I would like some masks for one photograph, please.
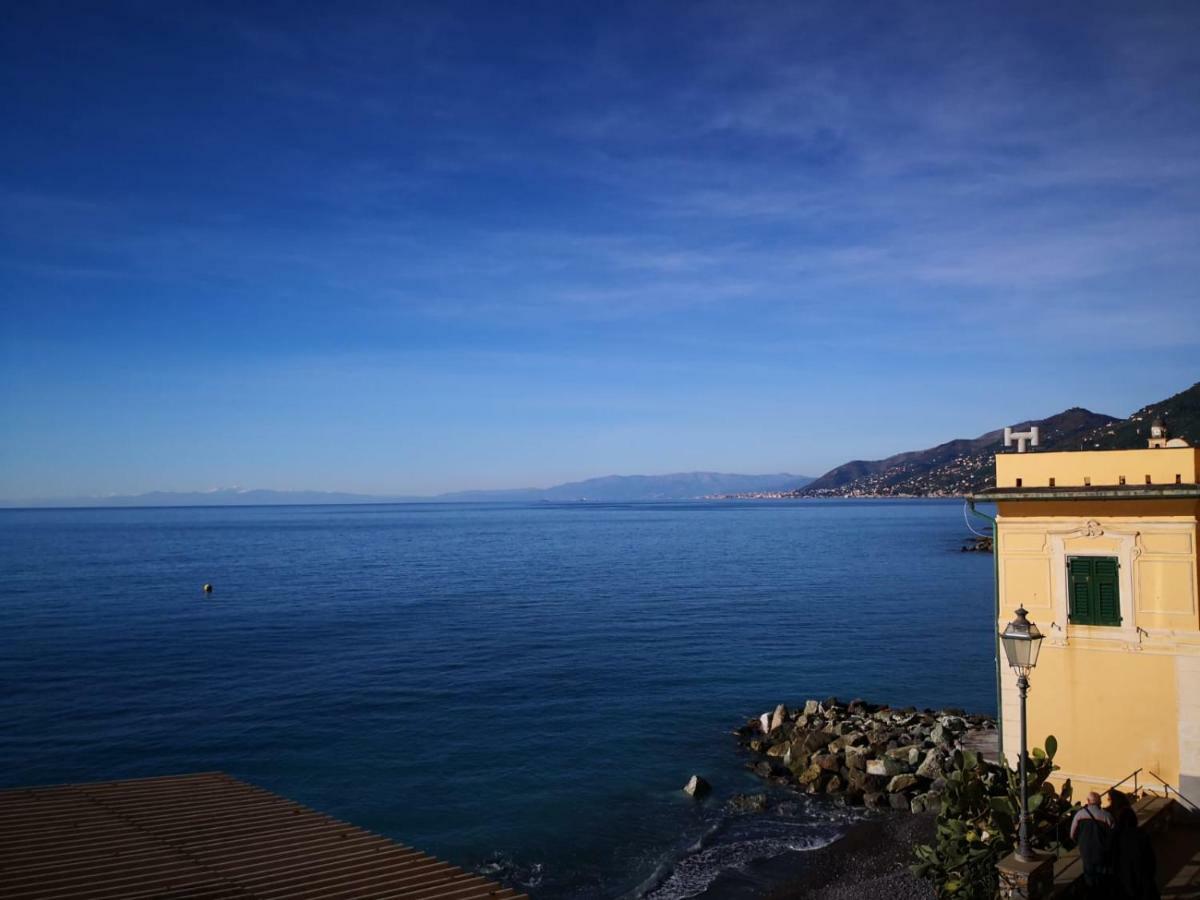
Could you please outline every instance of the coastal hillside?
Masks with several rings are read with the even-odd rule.
[[[1003,442],[1003,432],[1001,428],[970,439],[955,439],[928,449],[897,454],[882,460],[849,462],[832,470],[797,492],[798,496],[818,497],[895,496],[957,496],[989,485],[994,477],[994,455]],[[1040,430],[1040,449],[1079,449],[1086,438],[1119,421],[1113,417],[1076,407],[1044,419],[1024,421],[1015,426],[1018,431],[1037,425]]]
[[[502,491],[471,491],[439,496],[438,500],[483,501],[528,501],[571,502],[576,501],[621,502],[695,499],[726,494],[757,492],[792,492],[812,482],[812,477],[784,473],[763,475],[732,474],[711,472],[686,472],[660,475],[607,476],[567,483],[544,489],[526,489]]]
[[[923,450],[901,453],[881,460],[848,462],[832,470],[795,492],[795,496],[814,497],[911,496],[957,496],[992,485],[994,478],[994,455],[1002,446],[1002,428],[971,439],[957,439]],[[1173,436],[1181,437],[1193,444],[1200,444],[1200,382],[1174,396],[1142,408],[1124,420],[1076,407],[1044,419],[1023,421],[1013,427],[1020,432],[1037,425],[1040,430],[1040,450],[1121,449],[1145,447],[1151,421],[1162,417]]]
[[[1105,449],[1132,449],[1145,447],[1151,423],[1158,418],[1165,423],[1171,436],[1182,438],[1193,446],[1200,445],[1200,381],[1187,389],[1165,400],[1150,404],[1135,412],[1125,419],[1099,428],[1084,438],[1084,446]]]

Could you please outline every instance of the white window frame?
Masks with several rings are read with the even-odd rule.
[[[1134,563],[1142,551],[1138,544],[1139,532],[1105,529],[1093,520],[1082,527],[1068,532],[1053,532],[1048,534],[1051,563],[1051,583],[1055,621],[1050,640],[1053,644],[1065,645],[1073,638],[1082,638],[1112,641],[1126,644],[1131,649],[1140,649],[1140,631],[1135,618],[1134,585]],[[1074,624],[1069,621],[1069,595],[1068,559],[1074,557],[1114,557],[1118,560],[1118,585],[1121,621],[1120,626]],[[1115,554],[1112,548],[1074,548],[1068,553],[1066,547],[1067,540],[1082,537],[1101,537],[1118,540]]]

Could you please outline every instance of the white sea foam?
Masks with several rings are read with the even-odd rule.
[[[476,873],[482,876],[498,880],[505,884],[517,887],[524,890],[535,889],[541,885],[545,874],[544,864],[540,862],[524,864],[518,862],[506,853],[497,852],[486,862],[476,867]]]
[[[850,817],[840,810],[822,810],[826,814],[816,818],[804,799],[784,802],[775,808],[773,814],[722,814],[696,841],[661,860],[654,873],[627,897],[642,900],[680,900],[702,893],[723,873],[731,870],[742,871],[751,863],[776,857],[788,852],[816,850],[840,838]]]
[[[687,854],[674,862],[665,878],[655,888],[644,894],[645,900],[679,900],[697,895],[707,889],[723,871],[739,869],[751,862],[771,858],[789,851],[806,851],[818,849],[832,843],[839,835],[835,832],[815,835],[801,839],[782,840],[773,837],[717,843],[698,852]]]

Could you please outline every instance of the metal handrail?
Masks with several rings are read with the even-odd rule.
[[[1168,783],[1154,772],[1150,770],[1149,774],[1163,786],[1167,793],[1168,798],[1172,792],[1188,807],[1194,812],[1200,812],[1200,806],[1181,793],[1178,789]]]
[[[1101,793],[1102,797],[1109,794],[1131,779],[1133,779],[1133,794],[1135,797],[1139,794],[1138,776],[1144,769],[1138,768],[1122,779],[1111,785],[1105,791]]]

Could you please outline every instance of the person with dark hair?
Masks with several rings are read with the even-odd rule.
[[[1080,808],[1073,818],[1070,829],[1070,838],[1077,843],[1084,872],[1084,880],[1089,892],[1088,896],[1102,896],[1110,885],[1111,863],[1111,838],[1115,822],[1109,812],[1101,807],[1101,796],[1094,791],[1088,794],[1086,805]]]
[[[1137,816],[1126,794],[1113,789],[1110,793],[1109,811],[1114,818],[1115,823],[1112,835],[1112,866],[1115,877],[1115,886],[1121,897],[1131,900],[1158,900],[1159,896],[1156,880],[1156,859],[1150,838],[1138,825]]]

